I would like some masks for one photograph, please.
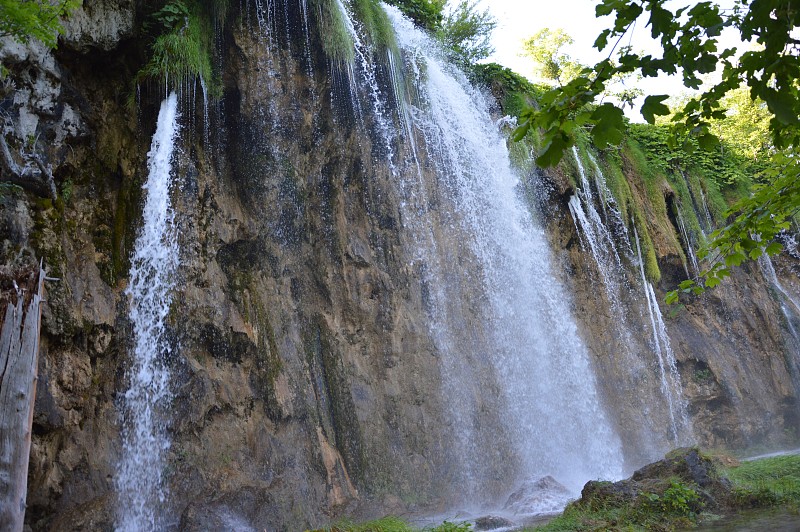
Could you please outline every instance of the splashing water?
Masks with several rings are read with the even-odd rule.
[[[162,104],[148,159],[149,174],[144,187],[146,198],[143,215],[144,222],[136,241],[130,269],[130,283],[126,292],[130,299],[129,317],[133,327],[134,346],[128,375],[130,386],[124,397],[124,421],[122,457],[117,469],[118,518],[116,529],[122,532],[141,532],[161,529],[156,508],[165,501],[166,494],[162,485],[163,455],[170,445],[160,415],[169,399],[169,373],[163,358],[170,350],[165,337],[165,320],[170,308],[174,277],[178,264],[178,253],[170,197],[173,151],[179,130],[176,94],[172,93]]]
[[[468,84],[464,76],[446,64],[436,50],[436,45],[394,8],[387,7],[417,95],[405,102],[414,132],[424,137],[428,160],[451,211],[438,213],[450,233],[436,237],[438,247],[425,252],[428,271],[427,282],[443,296],[431,298],[432,327],[442,356],[442,375],[446,392],[455,391],[451,404],[457,440],[463,442],[465,476],[461,488],[468,496],[478,494],[499,468],[497,448],[506,445],[518,469],[510,483],[550,474],[576,492],[589,478],[616,478],[622,474],[621,446],[601,404],[587,349],[581,341],[568,306],[568,296],[553,274],[549,247],[542,228],[535,226],[518,192],[518,178],[512,171],[507,148],[490,115],[485,98]],[[409,208],[403,212],[408,231],[423,226],[413,219],[432,214],[426,210]],[[491,406],[494,399],[502,403],[502,410],[487,418],[481,411]],[[461,312],[478,312],[482,322],[470,325]],[[413,189],[420,179],[402,174],[403,186]]]

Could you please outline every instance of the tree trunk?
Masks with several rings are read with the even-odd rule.
[[[40,267],[36,289],[25,309],[25,292],[17,289],[16,303],[9,302],[0,331],[0,530],[12,532],[22,532],[26,504],[27,480],[34,402],[35,398],[41,317],[41,306],[44,294],[45,273]]]

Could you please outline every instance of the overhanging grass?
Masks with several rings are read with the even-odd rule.
[[[385,11],[378,0],[352,0],[354,14],[364,26],[373,44],[380,50],[390,49],[391,50],[396,50],[397,46],[393,27]]]
[[[347,29],[344,17],[338,5],[336,0],[313,0],[313,5],[317,14],[317,24],[322,41],[323,49],[326,55],[332,62],[340,64],[345,63],[351,63],[354,59],[354,44],[351,36]]]

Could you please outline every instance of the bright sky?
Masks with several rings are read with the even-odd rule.
[[[613,16],[595,18],[595,6],[598,0],[482,0],[481,4],[488,7],[499,23],[492,37],[496,52],[490,59],[533,79],[534,66],[530,60],[519,56],[522,40],[543,28],[564,29],[576,42],[566,51],[575,59],[583,64],[592,65],[604,58],[608,50],[603,55],[593,47],[594,41],[601,31],[613,23]],[[673,79],[664,76],[657,78],[645,78],[638,85],[646,94],[666,94],[677,96],[689,90],[683,86],[680,76]],[[625,37],[624,44],[630,43],[635,51],[643,50],[654,53],[659,49],[650,36],[650,28],[640,23],[634,29],[633,34]],[[696,3],[688,0],[670,2],[670,8]],[[735,33],[723,41],[728,46],[736,46]],[[633,114],[626,112],[633,120],[642,121],[637,109]],[[721,0],[720,4],[733,4],[732,0]]]

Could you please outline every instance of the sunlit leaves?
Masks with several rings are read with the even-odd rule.
[[[594,125],[591,130],[592,138],[596,146],[601,149],[605,149],[609,144],[614,145],[618,145],[622,140],[624,132],[624,127],[623,112],[617,107],[609,103],[605,103],[595,108],[589,118]]]

